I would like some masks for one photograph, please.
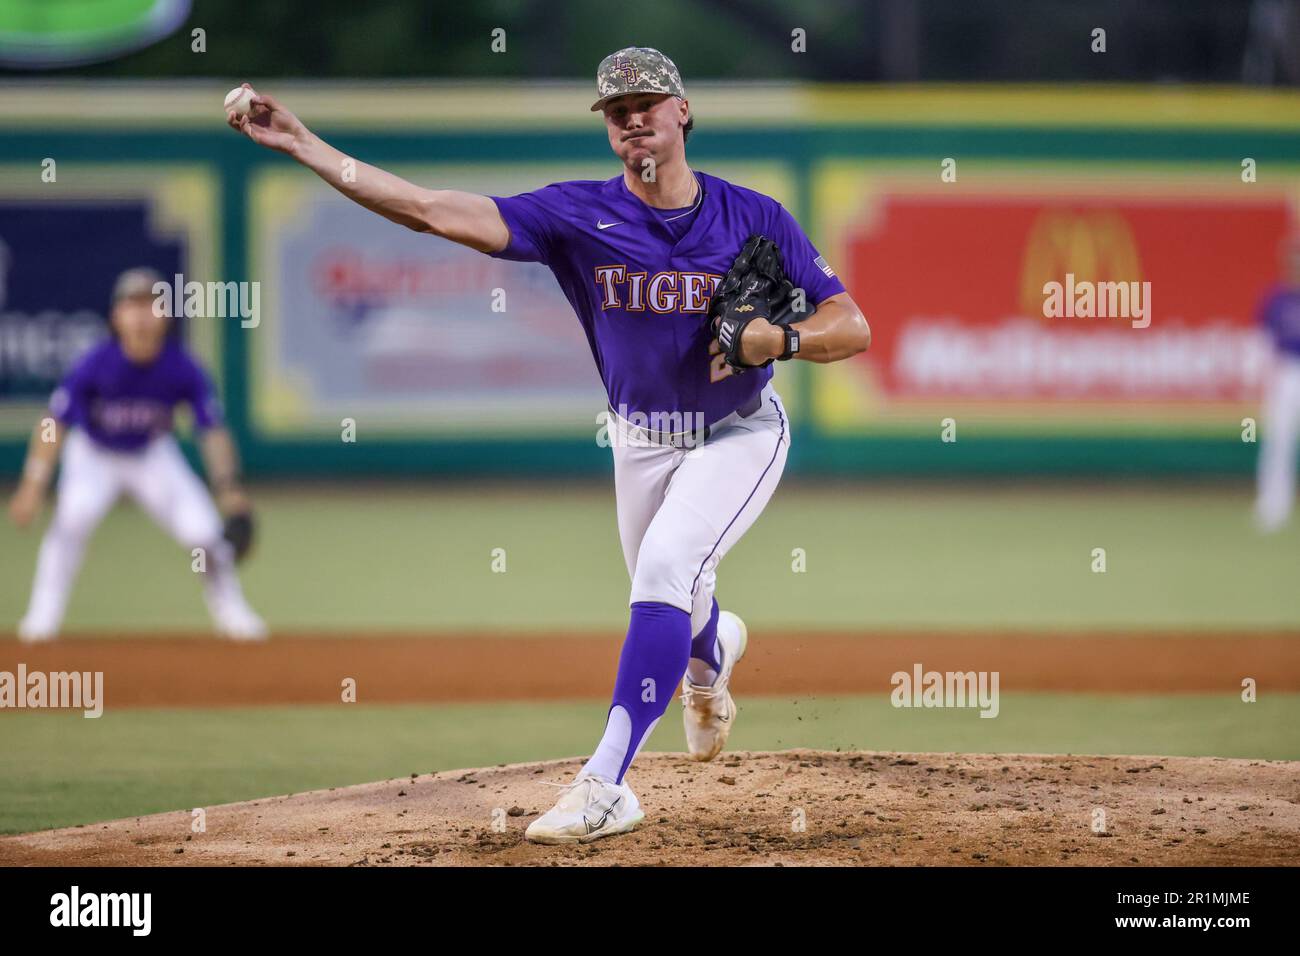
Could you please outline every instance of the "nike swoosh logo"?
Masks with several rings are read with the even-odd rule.
[[[625,224],[621,221],[608,223],[604,223],[598,219],[596,226],[599,230],[607,229],[618,225]]]
[[[588,834],[595,832],[603,828],[612,814],[621,803],[623,799],[620,795],[612,803],[602,814],[600,818],[593,823],[590,819],[584,815],[584,823],[587,829]]]

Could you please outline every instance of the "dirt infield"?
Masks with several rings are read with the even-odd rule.
[[[106,704],[112,707],[192,707],[337,702],[343,678],[354,678],[360,703],[569,699],[607,696],[616,665],[622,635],[537,634],[524,636],[463,635],[277,636],[263,645],[241,645],[193,635],[67,639],[46,645],[22,645],[13,640],[0,641],[0,670],[14,672],[21,661],[29,671],[104,671]],[[1239,693],[1244,676],[1271,690],[1300,691],[1300,635],[1294,633],[1254,634],[1011,634],[971,633],[801,634],[756,632],[736,683],[747,695],[888,693],[892,673],[911,670],[915,662],[937,671],[999,670],[1002,690],[1156,693],[1219,691]]]
[[[647,813],[638,831],[579,847],[539,847],[523,840],[524,826],[554,801],[556,791],[541,781],[568,781],[581,763],[577,759],[443,773],[206,808],[206,832],[191,833],[191,813],[176,812],[0,839],[1,865],[720,865],[1058,864],[1069,865],[1300,865],[1300,763],[1203,758],[787,752],[731,754],[705,766],[671,754],[644,754],[629,778]]]

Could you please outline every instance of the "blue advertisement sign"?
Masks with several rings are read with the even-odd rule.
[[[148,265],[166,276],[183,271],[185,256],[182,239],[156,236],[150,225],[147,202],[61,201],[0,201],[0,403],[44,401],[65,371],[89,346],[107,334],[111,292],[118,274],[129,268]]]

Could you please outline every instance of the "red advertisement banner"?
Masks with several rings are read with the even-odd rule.
[[[842,426],[848,417],[887,420],[937,403],[954,410],[975,408],[993,418],[1039,417],[1058,413],[1149,418],[1195,414],[1256,399],[1271,356],[1255,318],[1259,300],[1278,277],[1280,245],[1295,221],[1291,196],[1253,184],[1231,185],[1231,171],[1220,186],[1207,189],[1201,182],[1143,181],[1138,177],[1050,186],[1041,177],[1026,185],[969,187],[872,183],[865,200],[838,217],[838,269],[870,320],[874,336],[871,351],[853,363],[857,408],[849,415],[842,381],[820,404]]]

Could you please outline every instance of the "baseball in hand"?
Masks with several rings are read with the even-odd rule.
[[[251,88],[240,86],[230,91],[225,97],[224,110],[233,111],[238,118],[247,115],[251,107],[251,102],[254,92]]]

